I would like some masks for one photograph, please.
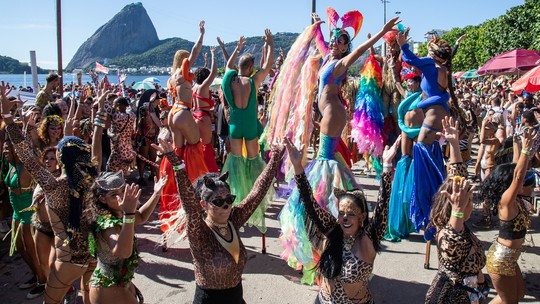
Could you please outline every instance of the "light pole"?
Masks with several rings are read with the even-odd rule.
[[[384,14],[383,16],[384,20],[383,24],[386,24],[386,4],[391,2],[387,0],[381,0],[381,3],[383,3],[383,10]],[[386,57],[386,43],[383,39],[383,43],[381,47],[381,53],[383,57]]]
[[[312,0],[312,13],[315,13],[316,11],[316,0]],[[310,15],[310,20],[312,25],[314,22],[313,18]]]

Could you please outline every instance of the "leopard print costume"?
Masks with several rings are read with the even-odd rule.
[[[71,241],[68,240],[68,235],[66,230],[69,220],[69,204],[65,203],[69,201],[69,186],[66,177],[55,178],[53,174],[39,164],[39,160],[33,152],[32,146],[24,138],[20,127],[15,124],[8,124],[6,128],[8,134],[17,154],[27,170],[43,189],[45,193],[47,208],[51,225],[55,236],[56,259],[63,262],[86,265],[95,260],[90,255],[88,247],[88,234],[91,228],[90,220],[84,217],[81,220],[79,232],[74,232]],[[83,206],[83,211],[87,207]]]
[[[238,237],[240,252],[237,263],[233,257],[219,242],[204,220],[204,211],[195,195],[194,189],[185,170],[176,170],[175,177],[178,188],[178,192],[187,216],[187,234],[192,255],[196,283],[198,287],[205,289],[223,290],[233,288],[241,283],[243,270],[247,259],[247,252],[240,238]],[[268,164],[256,181],[250,193],[241,203],[233,207],[229,220],[239,236],[239,230],[248,220],[265,196],[280,165],[282,157],[284,151],[274,151]],[[175,152],[164,154],[173,166],[181,165],[181,161]]]
[[[123,113],[116,111],[111,115],[111,128],[114,133],[119,135],[116,141],[111,138],[111,154],[108,160],[106,171],[115,172],[122,170],[125,178],[129,173],[129,167],[134,158],[133,149],[131,138],[135,122],[135,115],[130,112]]]
[[[486,258],[482,245],[478,239],[469,229],[465,224],[463,232],[458,232],[449,225],[438,231],[439,240],[437,245],[438,251],[439,269],[426,295],[425,303],[433,304],[452,303],[470,303],[468,292],[464,289],[459,287],[463,283],[463,279],[470,276],[476,276],[482,269],[486,263]],[[448,176],[467,176],[467,168],[464,162],[448,165]]]
[[[357,303],[374,303],[368,288],[368,279],[373,270],[373,264],[368,263],[357,257],[349,250],[344,248],[342,253],[343,263],[340,275],[334,280],[329,282],[319,290],[318,301],[323,304],[336,303],[350,304]],[[388,217],[388,203],[390,196],[393,177],[393,172],[383,172],[381,185],[379,191],[377,204],[366,228],[365,233],[373,243],[376,249],[385,233]],[[323,234],[327,235],[332,229],[341,229],[334,216],[329,212],[321,208],[313,196],[312,190],[306,175],[304,173],[294,176],[299,189],[300,197],[305,207],[308,215]],[[343,284],[356,284],[355,288],[361,298],[352,299],[345,291]],[[327,290],[331,290],[330,295]]]

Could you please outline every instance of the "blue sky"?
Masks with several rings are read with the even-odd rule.
[[[206,20],[205,45],[215,45],[217,35],[227,42],[237,40],[239,36],[261,36],[265,28],[269,28],[274,32],[300,32],[310,23],[311,0],[273,0],[269,1],[211,0],[194,1],[175,0],[142,1],[155,27],[160,39],[179,37],[193,41],[198,37],[198,20]],[[29,62],[29,50],[36,50],[38,65],[45,68],[56,68],[56,0],[18,0],[4,4],[0,27],[4,37],[0,51],[0,55],[9,56],[24,62]],[[424,33],[432,29],[448,29],[470,25],[474,25],[503,14],[511,7],[523,4],[525,0],[467,0],[434,1],[430,0],[391,0],[386,4],[388,20],[398,12],[405,25],[411,27],[411,35],[414,40],[422,41]],[[96,0],[86,1],[73,0],[62,2],[63,50],[63,66],[67,65],[81,44],[125,6],[134,1],[114,0]],[[339,0],[327,1],[317,0],[317,13],[326,21],[326,8],[332,5],[340,15],[349,10],[357,9],[364,15],[363,29],[353,43],[355,46],[364,40],[368,32],[376,33],[383,24],[383,5],[381,0]]]

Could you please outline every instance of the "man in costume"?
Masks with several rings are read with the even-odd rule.
[[[230,110],[229,134],[231,149],[223,168],[223,172],[228,171],[232,194],[236,195],[235,203],[241,202],[247,196],[255,181],[265,167],[265,163],[260,156],[258,140],[263,128],[257,117],[257,89],[270,72],[274,58],[274,46],[273,37],[269,29],[266,29],[264,39],[265,61],[260,71],[255,72],[254,56],[249,53],[243,54],[238,60],[238,71],[234,70],[234,65],[245,42],[245,37],[240,37],[238,44],[228,61],[226,72],[223,78],[222,87],[225,100]],[[264,212],[269,204],[273,193],[269,193],[251,217],[248,224],[257,226],[261,232],[265,233],[266,229],[264,221]],[[247,158],[242,156],[242,148],[244,143],[247,151]]]

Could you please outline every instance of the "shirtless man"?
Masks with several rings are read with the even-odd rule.
[[[255,73],[255,57],[249,53],[243,54],[240,58],[238,64],[239,71],[234,70],[234,64],[245,42],[244,36],[240,37],[238,44],[228,61],[226,72],[223,78],[222,89],[230,111],[229,134],[231,149],[223,168],[223,172],[228,171],[231,191],[236,197],[236,202],[242,201],[249,192],[251,187],[266,165],[260,156],[258,140],[259,136],[262,132],[262,127],[257,116],[257,89],[270,72],[274,57],[274,44],[272,35],[269,29],[266,29],[264,38],[265,62],[259,71]],[[264,211],[270,200],[265,200],[249,220],[250,224],[257,225],[261,231],[265,233],[264,220]],[[244,142],[247,149],[247,159],[242,156],[242,147]]]
[[[481,147],[479,150],[479,154],[476,167],[480,167],[482,180],[486,179],[497,164],[496,155],[501,145],[504,141],[506,137],[505,126],[501,113],[497,113],[491,108],[487,113],[482,123],[480,138]],[[477,228],[491,228],[491,218],[488,204],[484,202],[483,205],[483,218],[477,223],[473,225]]]
[[[205,31],[204,24],[204,20],[199,23],[200,35],[197,41],[190,52],[183,50],[178,50],[175,55],[172,70],[172,74],[167,83],[174,103],[168,117],[168,124],[172,134],[172,140],[175,151],[185,164],[187,173],[191,181],[195,181],[198,177],[208,172],[204,160],[199,130],[196,124],[191,111],[192,105],[192,82],[194,79],[194,74],[190,73],[190,69],[200,52]],[[160,204],[160,212],[161,228],[163,232],[167,232],[172,225],[178,224],[168,220],[172,215],[181,210],[181,202],[177,199],[178,195],[176,183],[173,179],[168,179],[163,189]],[[163,158],[160,168],[160,176],[164,175],[173,176],[174,172],[173,168],[167,158]],[[182,230],[183,227],[178,227],[174,230]]]

